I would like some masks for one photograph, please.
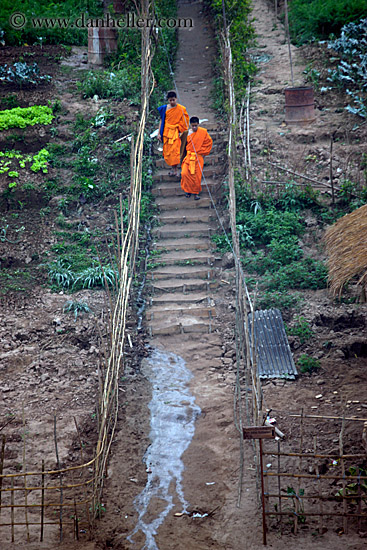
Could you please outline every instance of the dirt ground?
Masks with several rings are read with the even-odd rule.
[[[87,300],[94,314],[74,318],[62,311],[69,296],[45,288],[45,275],[39,270],[40,258],[54,243],[55,211],[45,220],[39,214],[40,207],[49,206],[40,193],[34,191],[17,194],[17,202],[1,201],[0,224],[9,228],[0,240],[1,268],[18,270],[19,284],[0,299],[0,387],[1,395],[0,428],[7,438],[4,472],[13,473],[22,469],[24,432],[22,407],[26,426],[27,468],[37,467],[44,456],[50,468],[56,465],[53,435],[54,414],[57,418],[60,460],[62,464],[76,464],[79,454],[74,418],[78,420],[86,455],[91,456],[95,440],[95,416],[99,360],[101,349],[96,323],[102,327],[106,303],[103,292],[82,290],[73,299]],[[241,504],[238,508],[239,437],[233,422],[233,395],[235,383],[234,304],[234,270],[223,265],[216,268],[219,285],[214,296],[218,323],[213,335],[203,337],[199,344],[185,335],[169,344],[189,364],[194,376],[190,388],[201,411],[192,443],[184,455],[183,489],[191,513],[180,517],[170,514],[159,529],[156,539],[159,550],[246,550],[262,548],[261,513],[257,499],[252,447],[246,442]],[[290,85],[289,59],[282,25],[274,20],[273,3],[260,0],[253,4],[258,46],[251,52],[262,66],[252,90],[250,114],[252,158],[258,181],[280,178],[281,172],[270,167],[268,160],[323,182],[329,182],[330,136],[335,137],[333,164],[336,181],[343,177],[366,184],[361,158],[367,151],[367,128],[344,110],[346,96],[333,94],[327,97],[315,90],[316,122],[304,127],[287,126],[284,121],[284,88]],[[316,335],[304,344],[295,336],[288,337],[295,360],[304,352],[320,360],[321,367],[317,374],[300,376],[296,381],[267,381],[263,383],[264,404],[286,435],[285,449],[299,450],[299,419],[288,415],[302,413],[340,417],[343,413],[367,419],[367,305],[334,302],[326,290],[305,292],[301,312],[284,316],[287,323],[301,313],[310,323]],[[67,533],[65,542],[59,546],[57,528],[50,530],[43,544],[32,540],[28,548],[144,549],[144,540],[137,537],[135,546],[125,540],[138,520],[133,500],[146,485],[147,473],[142,458],[149,444],[149,403],[151,392],[142,360],[149,352],[148,336],[135,330],[137,316],[131,310],[128,327],[133,342],[121,386],[121,405],[119,423],[106,481],[104,513],[94,533],[83,532],[78,543]],[[97,109],[92,100],[82,100],[76,89],[80,70],[86,69],[86,49],[76,48],[62,69],[59,48],[44,46],[30,49],[30,59],[39,62],[42,72],[55,76],[54,83],[33,90],[5,90],[5,94],[16,94],[21,106],[44,103],[57,97],[67,109],[58,122],[58,141],[70,139],[70,130],[65,121]],[[269,522],[268,545],[276,550],[283,548],[362,550],[366,545],[367,524],[350,524],[349,535],[343,533],[341,520],[306,521],[296,536],[285,519],[282,528],[274,518]],[[313,419],[304,422],[304,448],[321,451],[337,452],[341,421]],[[305,68],[311,61],[322,69],[326,53],[311,46],[299,49],[292,48],[296,85],[305,85]],[[98,205],[83,205],[79,215],[91,228],[106,228],[112,224],[114,204],[110,200]],[[44,128],[23,132],[25,139],[17,141],[14,147],[24,152],[36,151],[55,138]],[[318,258],[325,258],[321,240],[323,233],[310,213],[304,246]],[[345,452],[362,453],[362,422],[346,422]],[[184,77],[178,64],[176,77],[187,104],[197,111],[203,109],[203,97],[198,86],[183,88]],[[210,24],[206,21],[197,47],[215,56]],[[1,550],[25,545],[20,529],[12,546],[8,531],[0,541]],[[0,64],[25,52],[4,47],[0,53]],[[179,55],[187,45],[187,33],[181,32]],[[7,143],[17,132],[6,131],[0,139]],[[118,105],[133,120],[136,109]],[[311,473],[314,465],[305,463],[302,468]],[[334,472],[330,463],[326,462],[323,471]],[[164,345],[159,337],[149,345]],[[339,487],[323,488],[335,494]],[[268,460],[275,469],[275,455]],[[329,193],[329,188],[320,186],[323,193]],[[195,518],[194,512],[209,516]],[[82,206],[75,204],[75,216]],[[198,8],[197,17],[205,17]],[[42,174],[33,180],[42,182]]]

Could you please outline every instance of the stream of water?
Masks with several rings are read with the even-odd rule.
[[[188,504],[185,499],[182,487],[182,476],[184,468],[182,456],[192,440],[195,429],[195,420],[201,412],[189,390],[188,385],[192,375],[182,358],[174,354],[154,349],[149,358],[145,359],[144,371],[152,386],[152,397],[149,406],[151,413],[151,426],[150,435],[151,443],[144,456],[148,474],[147,484],[141,493],[136,497],[134,504],[138,514],[138,521],[128,540],[134,543],[133,536],[141,530],[145,535],[146,539],[142,550],[159,550],[155,538],[158,529],[172,508],[176,505],[178,499],[180,508],[179,512],[186,513]]]

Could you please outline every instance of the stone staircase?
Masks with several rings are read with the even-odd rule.
[[[213,272],[217,260],[210,236],[216,232],[217,220],[203,176],[201,198],[198,202],[192,197],[186,198],[180,186],[180,177],[175,178],[168,176],[168,171],[163,158],[158,158],[155,163],[158,169],[153,178],[153,193],[160,211],[158,215],[158,226],[153,229],[153,249],[157,252],[151,259],[152,268],[147,272],[147,277],[150,281],[151,295],[146,314],[147,327],[150,335],[169,335],[191,333],[211,333],[216,326],[215,305],[212,294],[217,285]],[[211,154],[204,159],[204,176],[211,193],[215,197],[222,182],[225,167],[222,153],[225,141],[225,134],[212,125],[205,125],[213,139],[213,148]]]

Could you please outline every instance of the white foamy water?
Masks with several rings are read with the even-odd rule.
[[[151,427],[150,434],[151,444],[143,457],[149,471],[147,484],[141,493],[136,497],[134,504],[138,514],[138,521],[133,532],[127,539],[134,543],[133,536],[141,530],[145,535],[146,539],[142,550],[159,550],[154,538],[158,529],[171,509],[175,506],[174,500],[179,500],[181,508],[175,511],[186,513],[188,504],[185,499],[182,487],[182,477],[184,466],[181,457],[189,445],[193,437],[195,429],[195,419],[201,412],[189,390],[188,383],[192,377],[191,372],[185,367],[185,362],[180,356],[155,349],[149,358],[145,360],[144,371],[152,386],[152,398],[149,406],[151,413]]]

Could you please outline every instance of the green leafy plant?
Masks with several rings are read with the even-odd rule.
[[[91,310],[87,303],[83,302],[68,300],[65,304],[63,308],[63,312],[69,312],[74,313],[74,321],[76,322],[78,314],[81,313],[87,313],[91,312]]]
[[[51,109],[46,106],[37,105],[32,107],[22,108],[19,107],[3,111],[0,111],[0,131],[10,128],[24,128],[29,125],[42,124],[46,125],[51,123],[54,117]]]
[[[272,308],[285,309],[289,309],[296,308],[301,300],[300,294],[290,294],[286,292],[262,292],[257,301],[257,305],[259,309],[268,309]]]
[[[297,364],[302,374],[310,374],[313,372],[317,371],[320,367],[320,361],[315,358],[310,356],[306,354],[302,354],[299,358],[297,362]]]
[[[304,318],[304,317],[300,316],[296,319],[296,323],[292,326],[287,328],[287,333],[291,335],[298,336],[302,345],[304,343],[308,340],[314,336],[314,333],[310,326],[309,322]]]
[[[360,497],[365,504],[367,501],[367,483],[365,479],[358,479],[362,476],[367,476],[367,470],[362,467],[350,466],[347,471],[345,475],[356,477],[358,481],[349,483],[346,487],[341,489],[337,491],[336,496],[341,498],[346,497],[357,497],[354,499],[351,498],[347,500],[352,504],[358,503]]]
[[[287,488],[287,495],[292,498],[293,505],[293,509],[294,513],[297,513],[297,517],[299,522],[301,523],[305,523],[306,521],[306,517],[304,514],[304,506],[302,498],[302,496],[303,498],[305,493],[304,489],[299,489],[298,494],[297,492],[293,487],[289,486]],[[297,502],[299,504],[296,504],[296,500]]]
[[[41,75],[37,63],[34,63],[29,65],[24,62],[18,62],[11,65],[6,65],[0,66],[0,81],[17,84],[21,88],[25,85],[37,85],[46,82],[50,82],[52,76],[46,75]]]

